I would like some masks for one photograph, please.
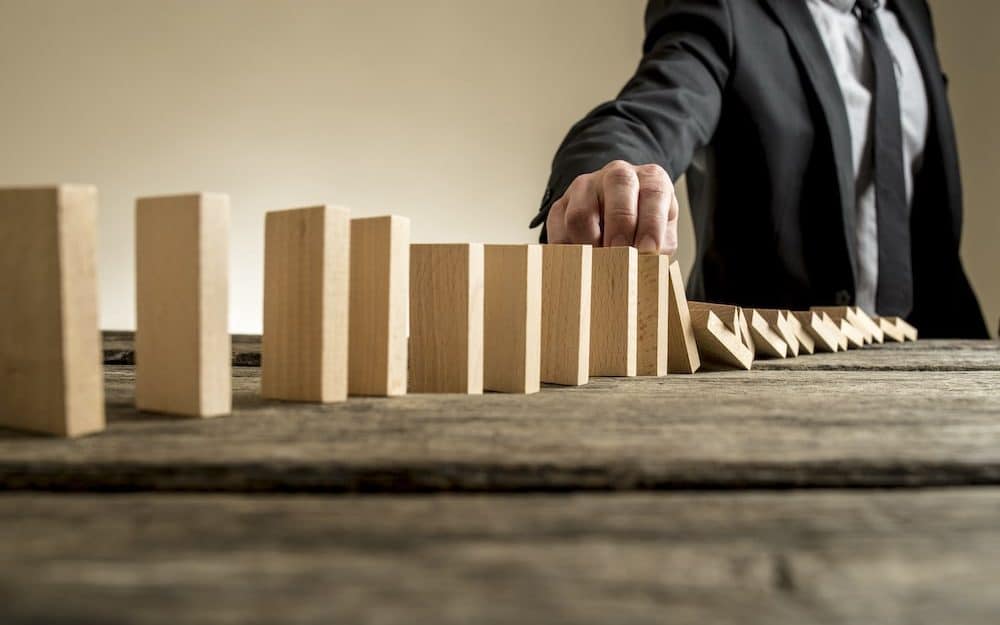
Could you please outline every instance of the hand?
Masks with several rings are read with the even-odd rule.
[[[563,196],[552,204],[546,222],[548,241],[552,243],[590,244],[596,246],[636,246],[640,252],[673,254],[676,250],[678,207],[672,182],[664,169],[656,164],[634,166],[625,161],[617,160],[609,163],[600,170],[578,176],[570,185]]]

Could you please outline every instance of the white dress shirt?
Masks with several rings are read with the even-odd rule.
[[[853,13],[854,0],[805,0],[821,35],[842,91],[851,135],[857,214],[856,246],[858,263],[856,281],[855,304],[874,315],[878,280],[878,240],[876,202],[873,177],[871,116],[873,101],[873,71],[859,20]],[[903,156],[907,203],[912,206],[913,180],[921,165],[928,127],[928,103],[921,70],[912,47],[893,12],[884,8],[884,0],[877,14],[888,47],[894,58],[899,91],[903,139]]]

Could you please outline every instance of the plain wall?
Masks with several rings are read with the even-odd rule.
[[[321,203],[349,206],[356,216],[396,213],[412,218],[414,241],[534,242],[538,233],[525,227],[537,209],[553,152],[570,125],[600,101],[613,97],[638,63],[645,0],[368,1],[178,0],[0,0],[0,185],[70,182],[96,183],[101,193],[100,258],[101,323],[104,328],[134,328],[134,200],[138,196],[201,190],[228,192],[233,200],[231,327],[234,332],[260,332],[262,311],[263,219],[265,211]],[[992,200],[998,194],[998,141],[992,112],[1000,109],[995,69],[1000,45],[989,29],[1000,17],[995,2],[936,2],[942,50],[949,72],[965,167],[967,210],[964,256],[995,327],[1000,308],[994,243],[1000,231]],[[680,262],[687,269],[694,251],[689,218],[682,213]]]

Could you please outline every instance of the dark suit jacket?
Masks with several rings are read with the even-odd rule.
[[[531,225],[543,224],[549,207],[577,175],[598,169],[613,159],[662,165],[674,180],[686,172],[698,246],[688,290],[690,298],[748,306],[803,309],[813,305],[845,305],[853,302],[856,267],[855,236],[855,198],[849,128],[842,94],[822,40],[804,0],[651,0],[647,8],[644,54],[637,71],[615,100],[600,105],[572,128],[556,154],[541,211]],[[923,0],[895,0],[888,6],[897,14],[914,48],[928,92],[930,120],[923,165],[915,180],[911,222],[915,307],[909,319],[926,336],[987,337],[981,311],[959,260],[962,202],[955,136],[929,10]]]

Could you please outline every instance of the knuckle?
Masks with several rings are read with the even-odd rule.
[[[632,186],[638,186],[638,178],[635,169],[625,161],[613,161],[605,167],[605,182],[610,185],[631,187]]]
[[[588,228],[594,221],[593,216],[588,211],[580,210],[569,210],[566,214],[565,219],[566,227],[578,230]]]

